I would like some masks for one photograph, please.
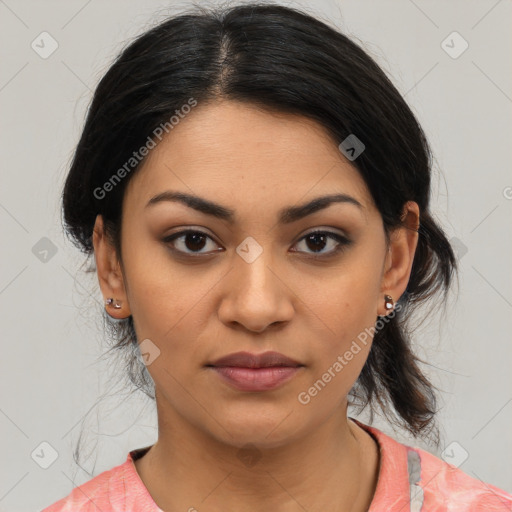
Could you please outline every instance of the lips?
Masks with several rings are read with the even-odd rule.
[[[212,363],[207,365],[211,367],[227,367],[250,368],[255,369],[259,368],[278,367],[297,367],[304,366],[292,359],[278,352],[269,351],[261,354],[255,354],[247,352],[239,352],[230,354],[219,359]]]
[[[251,392],[260,392],[269,391],[282,386],[293,378],[302,369],[303,365],[292,359],[277,352],[266,352],[262,354],[252,354],[248,352],[238,352],[223,357],[208,365],[222,380],[230,386],[240,391]]]

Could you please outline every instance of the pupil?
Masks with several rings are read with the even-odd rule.
[[[323,243],[321,244],[320,251],[325,247],[325,241],[326,237],[325,234],[312,234],[307,237],[307,241],[309,244],[309,242],[318,238],[321,238]],[[317,250],[318,249],[318,245],[316,245]],[[314,246],[313,249],[315,248]]]
[[[187,234],[186,237],[186,244],[187,248],[193,251],[202,249],[204,246],[204,236],[200,234],[196,233],[191,233],[193,234]],[[187,242],[191,240],[189,239],[193,239],[192,244]],[[201,244],[200,239],[203,239],[203,243]],[[201,247],[197,247],[197,244],[201,245],[200,246]]]

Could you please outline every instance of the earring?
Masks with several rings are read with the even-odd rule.
[[[385,303],[385,309],[388,310],[392,310],[394,307],[394,303],[393,298],[389,295],[385,295],[384,299]]]
[[[122,302],[118,300],[114,300],[113,298],[109,298],[105,300],[105,304],[106,306],[110,306],[110,305],[116,309],[121,309],[122,307]]]

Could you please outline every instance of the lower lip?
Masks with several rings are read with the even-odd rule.
[[[292,378],[298,371],[301,367],[276,367],[254,368],[230,367],[212,367],[225,381],[237,388],[244,391],[266,391],[276,388]]]

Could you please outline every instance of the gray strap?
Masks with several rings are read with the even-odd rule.
[[[418,484],[421,477],[421,460],[418,452],[409,448],[407,452],[407,457],[410,493],[410,512],[421,512],[424,500],[423,489]]]

